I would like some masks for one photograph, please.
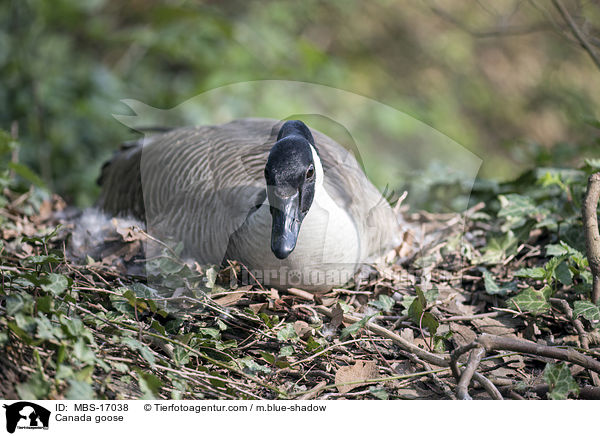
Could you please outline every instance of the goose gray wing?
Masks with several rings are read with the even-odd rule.
[[[205,126],[177,129],[164,134],[149,137],[140,143],[122,150],[103,168],[100,180],[103,188],[98,205],[106,212],[117,215],[132,215],[139,218],[144,218],[149,232],[163,239],[184,243],[184,254],[194,257],[198,262],[218,264],[222,261],[231,235],[241,226],[249,214],[264,202],[264,168],[270,146],[271,131],[272,123],[257,123],[250,120],[241,120],[219,126]]]

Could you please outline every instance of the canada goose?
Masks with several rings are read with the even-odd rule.
[[[146,219],[147,231],[160,237],[184,242],[184,254],[203,264],[220,264],[225,259],[241,261],[262,284],[281,288],[298,287],[309,290],[325,290],[345,284],[361,265],[392,246],[397,238],[398,222],[387,202],[369,181],[353,156],[335,141],[318,131],[311,131],[302,121],[280,121],[265,119],[240,119],[221,125],[180,128],[146,138],[144,142],[126,146],[104,165],[98,182],[103,186],[98,205],[107,213]]]

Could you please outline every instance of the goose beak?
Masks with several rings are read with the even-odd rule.
[[[275,256],[280,259],[284,259],[288,257],[294,249],[296,245],[302,219],[299,214],[299,194],[297,192],[290,196],[282,197],[272,196],[270,200],[271,207],[272,221],[271,249]]]

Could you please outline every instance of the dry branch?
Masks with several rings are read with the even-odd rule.
[[[595,173],[589,177],[586,195],[584,200],[582,213],[587,254],[588,260],[593,277],[593,286],[591,298],[593,303],[597,304],[600,298],[600,236],[598,228],[597,213],[598,202],[600,195],[600,173]]]
[[[485,348],[487,352],[494,351],[511,351],[566,361],[579,365],[600,374],[600,362],[583,354],[571,349],[565,349],[537,344],[529,341],[486,334],[482,334],[475,342]]]
[[[385,328],[373,323],[367,323],[365,326],[368,330],[383,337],[390,339],[403,350],[411,353],[431,364],[443,367],[448,367],[450,360],[448,355],[439,355],[420,348],[407,340]],[[317,306],[316,309],[319,313],[323,314],[331,318],[333,311],[323,306]],[[345,322],[352,323],[360,322],[360,318],[345,314],[344,313],[343,319]]]
[[[567,301],[563,299],[554,298],[550,298],[550,302],[558,306],[563,312],[573,323],[574,327],[578,334],[582,348],[589,349],[589,339],[584,327],[580,319],[573,317],[573,312]]]
[[[600,58],[591,44],[586,38],[582,31],[579,28],[571,16],[568,11],[560,1],[561,0],[553,0],[554,5],[560,14],[571,30],[576,39],[578,40],[581,45],[587,52],[596,66],[600,69]]]
[[[471,351],[466,365],[460,377],[459,382],[457,386],[457,398],[463,400],[468,399],[472,399],[468,393],[468,387],[473,376],[481,360],[485,355],[485,349],[480,346]]]

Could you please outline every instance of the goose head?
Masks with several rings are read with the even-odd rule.
[[[313,202],[318,176],[322,176],[322,170],[317,175],[317,170],[321,168],[314,146],[314,139],[307,126],[302,121],[288,121],[283,124],[278,134],[277,141],[270,151],[265,168],[265,176],[267,187],[267,196],[272,218],[271,239],[271,250],[278,259],[285,259],[291,254],[296,245],[301,225]]]

